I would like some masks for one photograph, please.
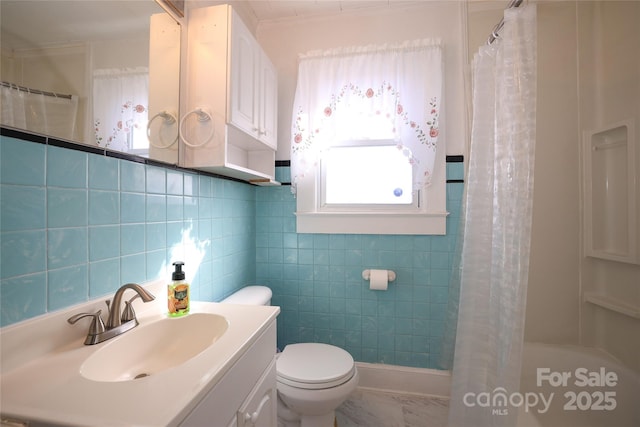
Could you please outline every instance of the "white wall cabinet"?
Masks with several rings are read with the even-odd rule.
[[[274,66],[255,40],[249,31],[239,18],[235,17],[231,38],[230,59],[231,63],[229,80],[230,90],[229,103],[230,123],[274,149],[277,148],[276,138],[277,114],[277,73]]]
[[[237,13],[228,4],[208,7],[190,9],[188,17],[188,35],[186,69],[186,109],[183,113],[180,127],[182,143],[181,166],[205,170],[249,181],[273,181],[275,170],[275,152],[277,148],[277,71]]]
[[[149,95],[147,133],[149,140],[149,158],[173,164],[178,164],[178,132],[179,120],[178,116],[180,96],[179,92],[180,66],[180,52],[181,28],[169,14],[165,13],[151,15],[150,22],[149,61]],[[171,82],[177,82],[174,84],[167,84]]]
[[[276,369],[276,324],[274,320],[267,329],[257,340],[239,359],[221,379],[204,397],[187,417],[180,423],[180,427],[218,427],[222,426],[235,427],[277,427],[277,392]]]
[[[260,139],[275,150],[277,150],[277,124],[278,118],[277,114],[278,108],[278,77],[276,68],[264,52],[261,50],[259,66],[259,77],[260,81],[259,92],[259,125]]]

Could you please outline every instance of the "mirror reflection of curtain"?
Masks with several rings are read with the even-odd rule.
[[[148,116],[149,83],[148,68],[144,67],[122,69],[105,69],[95,70],[93,76],[93,122],[95,133],[95,143],[99,146],[119,151],[143,153],[148,150],[148,142],[146,131]]]
[[[76,140],[75,130],[78,105],[78,97],[74,95],[62,95],[25,88],[3,82],[1,88],[1,103],[0,120],[3,125],[9,126],[63,139]]]

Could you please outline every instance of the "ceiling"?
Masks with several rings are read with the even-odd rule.
[[[0,0],[0,11],[3,49],[22,49],[55,44],[70,44],[84,41],[131,37],[148,34],[148,17],[153,13],[158,13],[162,9],[152,0]],[[326,16],[375,10],[380,11],[413,6],[432,0],[186,0],[190,7],[201,7],[224,3],[229,3],[242,11],[241,15],[252,20],[254,25],[260,22],[282,20],[316,16]],[[462,0],[474,5],[485,4],[504,6],[507,0]]]
[[[207,5],[223,3],[229,3],[244,9],[252,14],[256,22],[325,15],[333,15],[342,13],[403,8],[419,5],[431,1],[459,1],[468,3],[470,8],[474,10],[485,9],[505,9],[510,0],[224,0],[220,1],[202,0],[186,0]]]
[[[161,7],[152,0],[120,1],[96,0],[85,1],[71,0],[0,0],[0,12],[3,49],[27,49],[50,45],[71,44],[84,41],[104,40],[111,38],[133,37],[149,33],[149,15],[162,12]]]
[[[0,11],[3,48],[16,49],[27,49],[39,46],[69,44],[85,41],[129,37],[148,34],[148,17],[153,13],[159,13],[161,9],[154,0],[0,0]],[[253,24],[260,22],[305,17],[336,14],[366,10],[395,8],[421,3],[429,0],[185,0],[191,3],[188,7],[201,7],[224,3],[229,3],[246,13],[242,14],[253,20]]]
[[[279,20],[289,18],[339,14],[347,12],[355,12],[364,10],[398,8],[426,2],[428,0],[248,0],[234,3],[245,3],[252,12],[257,21]]]

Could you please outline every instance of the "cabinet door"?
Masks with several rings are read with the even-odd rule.
[[[259,139],[272,148],[277,150],[277,120],[278,98],[278,86],[277,73],[275,68],[267,56],[261,51],[260,72],[260,127],[259,131],[260,135]]]
[[[258,137],[259,124],[258,111],[258,89],[259,79],[257,74],[258,70],[259,50],[257,43],[245,25],[234,11],[232,15],[231,34],[231,61],[229,81],[230,90],[229,103],[229,121],[235,126],[256,138]]]
[[[237,427],[277,427],[277,387],[275,358],[266,370],[260,380],[254,388],[238,411],[237,416]]]

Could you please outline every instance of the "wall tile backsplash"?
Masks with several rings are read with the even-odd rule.
[[[256,280],[270,287],[274,292],[273,303],[282,307],[278,320],[278,344],[280,348],[294,342],[323,342],[343,347],[358,361],[418,367],[437,368],[448,297],[449,278],[457,234],[463,186],[460,182],[447,183],[447,203],[450,214],[447,220],[447,234],[443,236],[297,234],[295,230],[295,200],[288,187],[264,187],[258,190],[256,198]],[[395,270],[397,277],[386,291],[369,291],[369,282],[362,279],[362,270],[374,268]],[[463,179],[463,163],[447,164],[448,179],[456,181]],[[288,168],[278,168],[280,179],[285,181],[288,176]]]
[[[1,177],[1,218],[0,325],[4,326],[102,296],[111,296],[120,285],[129,282],[144,282],[170,276],[171,261],[184,260],[194,299],[218,300],[244,284],[255,281],[255,189],[245,184],[194,173],[138,163],[122,159],[3,136],[0,147]]]
[[[357,361],[436,368],[447,305],[449,280],[463,190],[463,163],[447,163],[447,201],[449,213],[446,236],[404,236],[297,234],[295,228],[295,200],[289,186],[260,187],[170,167],[164,167],[4,136],[0,140],[1,215],[0,326],[4,326],[99,297],[110,296],[123,283],[148,281],[170,276],[171,262],[184,259],[193,299],[216,301],[247,284],[265,284],[274,291],[273,301],[282,311],[278,319],[278,346],[305,341],[326,342],[346,348]],[[361,275],[366,268],[393,269],[398,275],[385,292],[371,291]],[[284,183],[291,179],[288,166],[276,167],[276,179]]]

